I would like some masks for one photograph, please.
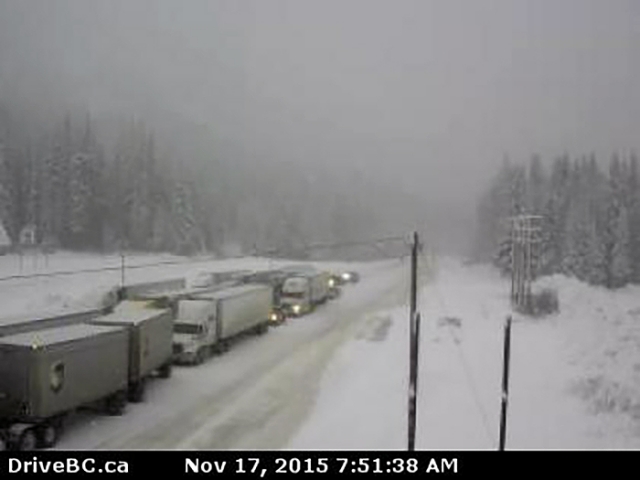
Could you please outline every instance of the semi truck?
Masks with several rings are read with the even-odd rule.
[[[248,284],[261,284],[271,286],[273,290],[273,301],[272,310],[270,315],[271,325],[277,325],[282,324],[285,320],[285,316],[281,306],[282,289],[284,282],[291,275],[281,270],[267,270],[253,273],[244,277],[243,279],[243,283]]]
[[[242,285],[213,292],[198,294],[178,301],[177,316],[174,323],[173,353],[175,364],[201,364],[209,355],[226,351],[233,340],[245,333],[265,333],[269,326],[273,294],[271,287],[264,285]]]
[[[128,365],[129,335],[125,328],[77,324],[25,332],[0,338],[0,446],[14,450],[32,450],[38,448],[50,448],[57,442],[65,419],[74,411],[82,407],[97,407],[111,415],[121,415],[125,410],[128,379]]]
[[[329,298],[330,292],[330,274],[326,272],[316,272],[304,274],[295,274],[286,279],[283,285],[282,290],[281,303],[286,314],[292,316],[301,316],[314,310],[316,306],[325,302]]]
[[[125,327],[130,337],[128,357],[128,400],[135,403],[143,401],[147,380],[155,374],[162,378],[170,378],[173,361],[172,354],[173,326],[174,318],[171,309],[150,308],[148,301],[125,301],[118,305],[111,314],[88,321],[93,325],[116,326]]]

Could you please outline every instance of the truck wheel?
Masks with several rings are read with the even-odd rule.
[[[123,414],[126,406],[127,400],[126,391],[120,391],[113,395],[108,398],[106,402],[106,412],[110,415],[115,416],[119,416]]]
[[[170,378],[172,373],[172,364],[173,363],[169,362],[160,367],[159,372],[159,376],[164,379]]]
[[[29,429],[24,430],[20,436],[17,443],[17,449],[20,451],[29,451],[36,450],[37,446],[37,438],[35,433],[32,428],[27,428]]]
[[[38,447],[41,448],[52,448],[56,444],[59,437],[60,430],[60,426],[55,422],[51,422],[42,425],[38,427],[37,431]]]
[[[195,363],[196,365],[200,365],[204,363],[205,359],[206,353],[204,348],[199,348],[201,349],[198,349],[195,359]]]
[[[144,400],[145,386],[145,379],[140,379],[139,381],[131,385],[129,392],[129,400],[133,403],[139,403]]]

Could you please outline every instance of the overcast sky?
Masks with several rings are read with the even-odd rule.
[[[95,111],[134,112],[158,119],[184,119],[202,126],[213,141],[235,143],[248,155],[263,159],[360,165],[408,190],[423,192],[430,202],[466,201],[507,152],[513,159],[527,159],[536,152],[549,157],[566,151],[577,154],[593,151],[608,155],[613,148],[625,152],[640,144],[640,2],[629,0],[434,1],[424,0],[174,0],[168,1],[105,0],[0,0],[0,95],[22,95],[36,102],[54,99],[89,105]]]

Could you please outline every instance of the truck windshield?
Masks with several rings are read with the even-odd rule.
[[[203,326],[199,324],[181,323],[174,323],[174,333],[195,334],[199,334],[204,331]]]

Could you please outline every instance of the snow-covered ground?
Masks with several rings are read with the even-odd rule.
[[[560,314],[535,320],[516,317],[512,327],[510,390],[506,447],[512,449],[637,449],[640,444],[640,288],[635,287],[613,292],[588,286],[564,277],[545,278],[543,283],[559,289]],[[422,315],[420,352],[416,449],[498,449],[504,322],[509,313],[508,302],[509,284],[488,267],[465,265],[445,258],[434,271],[434,278],[419,293],[419,310]],[[408,307],[380,311],[370,316],[350,342],[341,349],[325,372],[313,411],[286,449],[354,449],[401,450],[407,448],[408,356]]]
[[[68,449],[175,448],[186,449],[407,449],[408,338],[408,264],[398,260],[358,265],[332,264],[328,268],[359,270],[364,280],[344,288],[344,295],[311,315],[270,330],[267,335],[248,339],[227,353],[195,368],[176,368],[172,379],[150,382],[146,403],[129,406],[126,416],[115,418],[83,413],[72,421],[58,448]],[[559,276],[540,281],[559,290],[561,313],[535,320],[516,317],[513,326],[507,449],[640,449],[640,287],[630,287],[612,292]],[[504,320],[510,312],[508,305],[509,283],[489,267],[464,265],[452,259],[442,259],[429,270],[417,301],[422,315],[416,448],[421,449],[496,449],[498,442]],[[107,272],[13,280],[0,283],[0,296],[5,314],[93,304],[102,292],[120,283],[119,270]],[[127,283],[184,277],[196,272],[269,268],[284,263],[261,259],[209,260],[184,262],[176,257],[141,256],[127,259],[129,265],[173,261],[177,264],[127,270]],[[23,261],[21,272],[17,257],[0,257],[0,276],[118,266],[121,258],[60,254],[49,258],[49,264]]]

